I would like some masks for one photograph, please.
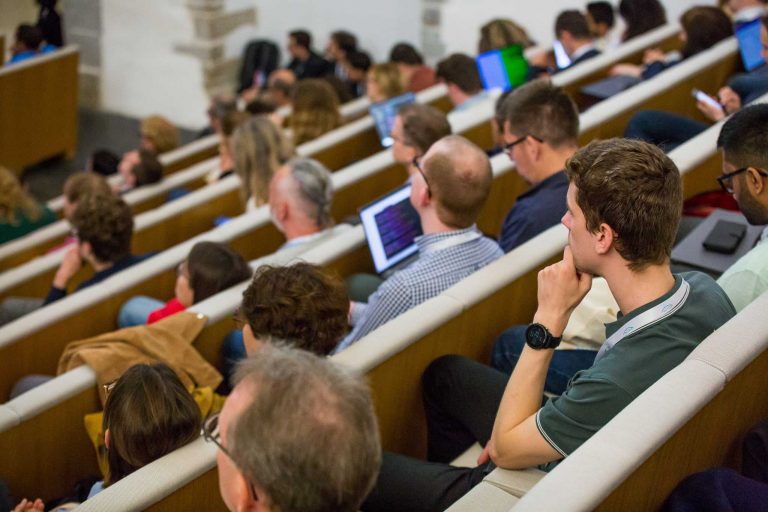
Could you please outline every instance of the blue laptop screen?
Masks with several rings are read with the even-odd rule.
[[[382,102],[372,104],[369,108],[369,112],[373,119],[383,147],[390,147],[394,142],[391,136],[391,131],[396,115],[403,106],[415,102],[415,95],[410,92]]]
[[[499,89],[503,91],[507,91],[522,84],[526,81],[528,73],[528,64],[523,55],[522,45],[514,45],[498,50],[493,50],[480,54],[476,59],[476,64],[485,90]]]
[[[759,19],[739,26],[736,30],[736,34],[743,63],[746,70],[750,72],[766,63],[761,54],[762,48],[760,38],[761,22]]]

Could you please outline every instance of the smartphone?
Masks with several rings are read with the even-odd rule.
[[[736,250],[744,237],[746,230],[746,226],[739,223],[722,220],[719,219],[702,244],[706,250],[724,254],[733,254]]]
[[[725,111],[722,105],[714,99],[702,91],[698,89],[694,88],[692,92],[693,97],[697,100],[707,104],[721,111]]]

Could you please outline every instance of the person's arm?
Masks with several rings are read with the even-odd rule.
[[[536,413],[540,407],[547,372],[553,353],[553,349],[537,350],[525,346],[520,358],[509,380],[497,413],[488,449],[489,456],[497,466],[509,469],[525,468],[559,459],[561,455],[542,435],[536,425]],[[555,338],[561,336],[572,312],[590,289],[592,276],[577,272],[570,249],[566,247],[562,261],[545,268],[538,275],[538,308],[533,322],[543,324]]]
[[[54,277],[51,287],[43,305],[47,305],[60,299],[67,295],[67,287],[72,277],[79,271],[82,266],[82,260],[79,253],[79,246],[76,245],[68,250],[63,259],[61,264]]]

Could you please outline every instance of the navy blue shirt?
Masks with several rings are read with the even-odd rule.
[[[81,283],[77,287],[75,292],[98,283],[115,274],[156,254],[156,251],[139,256],[129,256],[115,263],[110,267],[94,274],[92,278]],[[47,305],[67,296],[67,290],[56,287],[52,285],[46,298],[43,305]]]
[[[566,211],[566,196],[569,183],[564,171],[560,171],[549,177],[518,197],[514,205],[507,215],[502,226],[499,240],[499,244],[504,251],[508,252],[549,228],[559,223]]]

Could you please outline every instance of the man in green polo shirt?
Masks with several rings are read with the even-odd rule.
[[[428,455],[429,463],[393,454],[384,454],[379,480],[361,510],[444,510],[480,481],[495,466],[511,469],[538,467],[548,469],[577,448],[659,378],[679,364],[705,338],[736,313],[729,299],[711,278],[701,273],[671,274],[668,261],[681,213],[682,197],[680,174],[673,162],[658,148],[639,141],[615,139],[594,142],[576,153],[565,166],[570,183],[567,196],[567,212],[561,221],[569,229],[569,242],[561,261],[542,270],[538,277],[538,309],[526,333],[526,345],[510,377],[491,368],[459,356],[446,356],[433,362],[422,377],[428,426]],[[563,394],[542,404],[544,384],[551,358],[571,314],[589,290],[594,275],[604,276],[621,311],[618,320],[606,326],[607,341],[591,367],[576,374]],[[476,441],[486,446],[476,468],[456,468],[447,464]]]

